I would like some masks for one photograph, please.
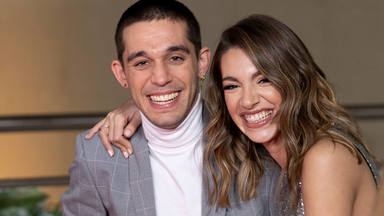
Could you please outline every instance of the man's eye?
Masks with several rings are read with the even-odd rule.
[[[238,87],[237,85],[225,85],[224,87],[223,85],[223,90],[230,90],[234,89]]]
[[[172,61],[181,61],[185,59],[179,56],[173,56],[169,59]]]
[[[134,66],[137,67],[145,65],[149,62],[145,61],[140,61],[136,63],[135,62]]]

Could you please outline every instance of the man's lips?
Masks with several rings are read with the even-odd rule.
[[[171,92],[173,93],[163,94],[150,95],[149,98],[153,103],[160,105],[165,105],[171,103],[179,96],[179,92]]]

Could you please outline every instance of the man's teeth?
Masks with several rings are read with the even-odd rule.
[[[165,95],[156,95],[156,96],[154,95],[150,96],[151,101],[157,104],[162,105],[167,104],[171,102],[177,97],[179,93],[178,92],[174,92],[176,93],[173,93]]]
[[[255,123],[263,120],[270,116],[272,114],[272,110],[268,111],[264,111],[251,115],[245,115],[245,118],[247,122],[251,123]]]

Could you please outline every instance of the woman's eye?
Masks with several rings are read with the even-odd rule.
[[[238,87],[237,85],[225,85],[224,87],[223,85],[223,90],[230,90],[234,89]]]
[[[270,82],[269,79],[265,78],[261,79],[257,82],[261,84],[264,83],[269,83]]]

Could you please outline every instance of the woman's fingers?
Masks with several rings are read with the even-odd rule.
[[[91,128],[88,133],[85,137],[87,139],[91,139],[95,133],[97,133],[105,122],[106,120],[106,118],[104,118]]]

